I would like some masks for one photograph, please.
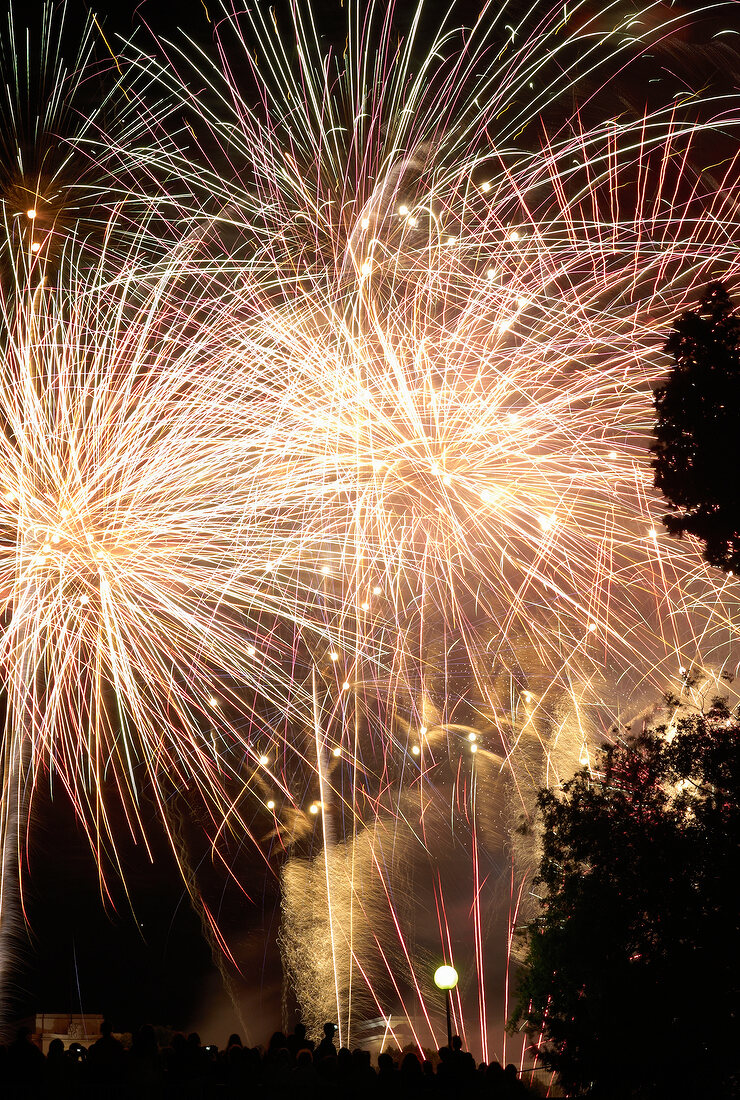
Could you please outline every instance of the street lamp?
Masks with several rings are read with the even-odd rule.
[[[445,992],[445,998],[448,1042],[448,1048],[452,1050],[451,1006],[451,1002],[450,991],[457,985],[458,979],[458,974],[454,967],[447,965],[442,965],[434,972],[434,982],[437,987]]]

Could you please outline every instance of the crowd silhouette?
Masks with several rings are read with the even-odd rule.
[[[376,1070],[368,1050],[335,1047],[335,1024],[327,1023],[318,1045],[309,1039],[299,1023],[291,1034],[275,1033],[266,1047],[245,1047],[238,1034],[232,1034],[223,1049],[202,1044],[198,1034],[175,1034],[167,1047],[160,1048],[154,1029],[146,1024],[137,1030],[127,1048],[113,1034],[109,1023],[101,1024],[101,1037],[87,1048],[75,1041],[65,1050],[62,1039],[53,1039],[45,1057],[26,1028],[20,1029],[14,1042],[0,1049],[0,1096],[13,1100],[167,1100],[235,1100],[263,1096],[272,1100],[454,1100],[465,1097],[500,1100],[530,1095],[513,1065],[502,1066],[497,1062],[477,1065],[472,1055],[464,1050],[458,1036],[431,1059],[416,1051],[380,1053]]]

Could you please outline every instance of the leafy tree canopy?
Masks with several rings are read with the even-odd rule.
[[[593,1096],[710,1097],[714,1100],[740,1094],[737,1060],[740,959],[740,720],[718,699],[707,714],[683,715],[675,710],[670,724],[600,751],[596,771],[582,770],[559,790],[542,790],[538,802],[543,831],[542,859],[534,890],[541,898],[541,914],[525,929],[526,953],[518,1009],[511,1026],[526,1028],[540,1048],[544,1063],[556,1071],[571,1095],[593,1089]]]
[[[740,572],[740,355],[740,320],[722,283],[716,282],[708,286],[697,311],[686,312],[677,320],[664,348],[675,359],[666,381],[655,390],[656,423],[653,462],[655,486],[664,494],[672,511],[662,520],[669,531],[674,535],[692,534],[704,542],[704,559],[727,572]]]

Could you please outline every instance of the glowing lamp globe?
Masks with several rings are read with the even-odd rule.
[[[447,965],[442,965],[434,972],[434,981],[436,986],[441,990],[449,990],[455,987],[458,981],[458,974],[454,967]]]

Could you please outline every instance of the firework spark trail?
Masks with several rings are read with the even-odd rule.
[[[32,753],[32,729],[33,715],[28,714],[28,701],[21,699],[19,713],[14,715],[9,737],[7,728],[2,747],[2,798],[0,802],[0,836],[2,843],[0,870],[0,1021],[4,1024],[11,1001],[10,991],[12,983],[14,963],[22,947],[23,905],[20,874],[23,857],[23,839],[26,826],[26,813],[29,799],[28,788],[28,767]],[[27,652],[24,672],[29,678],[29,656]]]
[[[650,385],[664,370],[659,337],[711,276],[736,279],[740,189],[735,150],[740,115],[736,97],[687,96],[645,114],[615,109],[609,81],[648,49],[662,46],[693,19],[647,3],[637,20],[613,5],[595,15],[577,3],[569,21],[535,6],[512,21],[506,5],[486,4],[469,34],[458,30],[451,13],[430,39],[419,5],[404,36],[395,36],[393,8],[349,3],[339,50],[327,53],[308,4],[290,3],[276,10],[260,3],[224,17],[219,33],[220,65],[172,46],[169,64],[130,56],[129,64],[180,98],[201,156],[194,173],[192,148],[173,164],[192,196],[187,218],[212,215],[207,255],[229,246],[240,292],[234,296],[243,395],[234,416],[259,437],[265,483],[283,533],[282,502],[302,500],[300,575],[341,612],[324,611],[329,639],[310,654],[328,687],[321,739],[335,738],[341,761],[329,777],[314,759],[315,780],[333,784],[331,807],[340,841],[368,837],[398,935],[394,985],[420,989],[405,937],[399,888],[410,835],[424,858],[441,842],[440,805],[448,802],[451,829],[473,836],[474,880],[484,857],[496,863],[495,844],[481,834],[498,772],[508,770],[519,811],[546,774],[555,780],[576,762],[615,701],[615,668],[628,694],[663,688],[680,664],[724,661],[736,602],[686,544],[663,549],[646,449],[652,422]],[[351,907],[326,972],[377,976],[358,946]],[[285,724],[286,788],[310,765],[309,740]],[[192,71],[209,82],[207,100],[190,92]],[[730,19],[737,6],[720,3],[700,10]],[[473,932],[480,969],[483,931],[476,914]],[[343,935],[352,946],[346,967],[336,956]],[[416,783],[429,799],[413,805],[407,790]],[[580,113],[562,105],[582,86]],[[478,730],[477,754],[469,750],[468,730]],[[331,895],[326,844],[320,854]]]

